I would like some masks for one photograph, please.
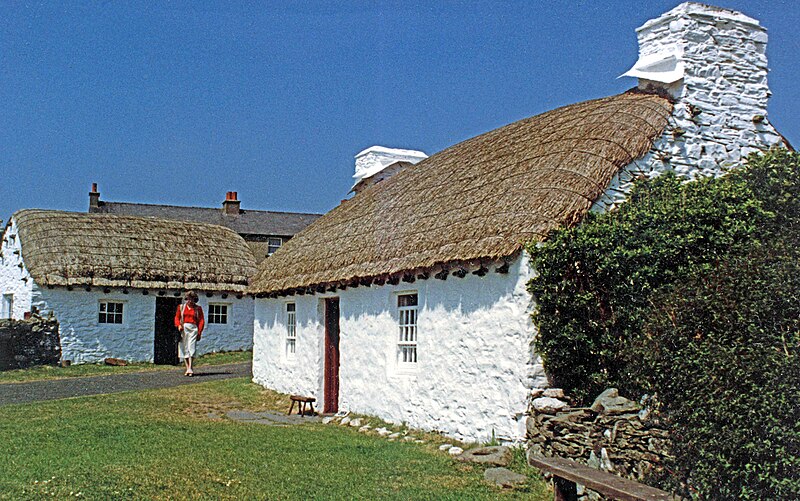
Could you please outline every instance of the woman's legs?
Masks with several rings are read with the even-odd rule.
[[[188,357],[184,360],[186,360],[187,370],[187,374],[193,374],[192,361],[192,357]]]

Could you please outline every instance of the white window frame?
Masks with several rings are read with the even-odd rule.
[[[98,303],[98,312],[97,323],[100,325],[124,325],[126,316],[125,309],[125,301],[110,299],[101,299]],[[110,304],[120,305],[120,312],[108,312],[108,306]],[[115,318],[119,317],[120,322],[113,321],[111,322],[107,321],[110,315]],[[105,315],[106,321],[101,321],[102,315]]]
[[[231,303],[208,303],[208,314],[207,323],[217,325],[225,325],[229,324],[229,320],[231,313]],[[212,313],[212,308],[220,307],[224,308],[224,313]],[[224,317],[224,321],[213,320],[218,317]]]
[[[287,359],[293,359],[296,357],[297,339],[297,308],[295,302],[286,302],[284,307],[286,331],[285,336],[285,355]]]
[[[283,237],[267,237],[267,256],[271,255],[275,252],[285,243]]]
[[[419,293],[415,291],[397,292],[395,299],[395,304],[397,311],[397,324],[398,328],[396,340],[396,361],[399,372],[413,371],[417,369],[418,365],[418,331],[419,309]],[[401,298],[406,296],[414,296],[415,300],[413,305],[400,306]]]
[[[7,319],[13,318],[14,293],[7,293],[2,295],[2,310],[0,310],[0,318]]]

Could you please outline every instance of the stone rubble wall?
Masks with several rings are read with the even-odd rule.
[[[670,458],[668,453],[670,442],[668,431],[647,406],[619,396],[615,388],[608,389],[597,398],[591,407],[585,408],[572,407],[561,389],[533,390],[527,426],[528,454],[549,457],[560,457],[576,461],[644,483],[649,479],[664,475],[664,462]],[[597,494],[586,491],[585,495],[590,499],[598,499]]]
[[[6,319],[0,320],[0,370],[22,369],[36,365],[57,364],[61,356],[59,333],[59,322],[52,317],[44,318],[35,315],[27,320],[16,320]]]
[[[31,311],[31,306],[34,283],[22,259],[22,250],[15,221],[13,217],[3,233],[0,245],[0,295],[13,298],[12,310],[9,318],[22,320],[26,312]],[[0,296],[0,300],[6,299]]]

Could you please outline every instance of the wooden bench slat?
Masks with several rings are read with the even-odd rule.
[[[562,458],[530,455],[528,461],[530,465],[551,473],[555,476],[583,485],[590,489],[622,501],[674,501],[680,498],[661,490],[570,460]]]

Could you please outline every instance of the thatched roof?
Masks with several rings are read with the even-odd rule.
[[[645,154],[665,128],[673,107],[665,97],[631,91],[623,94],[564,107],[511,124],[463,142],[434,155],[361,192],[310,225],[262,263],[248,290],[253,293],[275,293],[297,288],[316,287],[428,268],[451,262],[501,258],[516,254],[526,242],[542,238],[555,227],[577,223],[604,191],[616,171]]]
[[[79,213],[43,210],[23,210],[14,214],[24,262],[33,279],[40,285],[72,286],[83,285],[147,288],[165,288],[230,291],[244,291],[248,279],[255,271],[254,258],[243,238],[230,229],[215,225],[142,217]]]

